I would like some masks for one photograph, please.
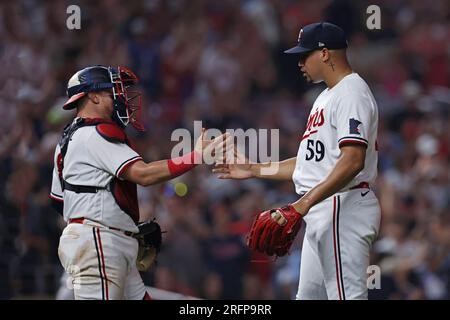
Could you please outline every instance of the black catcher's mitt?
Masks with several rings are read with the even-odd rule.
[[[160,225],[153,219],[138,224],[139,232],[135,237],[139,243],[139,249],[136,264],[139,271],[147,271],[156,263],[156,259],[161,247],[162,241],[162,233]]]

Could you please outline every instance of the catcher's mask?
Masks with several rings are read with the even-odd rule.
[[[114,103],[112,118],[118,125],[124,128],[130,123],[137,131],[146,131],[140,121],[141,113],[141,107],[142,101],[140,92],[129,90],[129,88],[137,84],[138,80],[137,76],[129,69],[120,66],[116,67],[92,66],[83,69],[74,74],[69,80],[67,90],[68,100],[62,108],[68,110],[77,107],[77,101],[88,93],[96,91],[112,90],[112,96]]]

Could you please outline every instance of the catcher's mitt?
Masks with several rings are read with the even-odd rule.
[[[271,256],[275,254],[278,257],[283,256],[288,253],[293,242],[302,225],[302,218],[301,214],[297,212],[291,204],[281,208],[268,210],[260,213],[254,219],[250,232],[247,237],[247,245],[252,249]]]
[[[139,243],[138,257],[137,258],[136,265],[139,271],[146,271],[150,269],[156,262],[157,255],[160,251],[161,246],[162,242],[162,233],[160,225],[153,219],[138,224],[139,232],[135,237]]]

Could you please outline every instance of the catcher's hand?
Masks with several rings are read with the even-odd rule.
[[[302,225],[302,215],[296,211],[294,207],[290,204],[281,208],[268,210],[260,213],[254,219],[250,232],[247,237],[247,245],[253,250],[270,255],[283,256],[288,253],[293,242]]]
[[[139,246],[138,255],[136,263],[137,269],[142,272],[148,270],[156,263],[156,259],[161,247],[162,241],[162,233],[160,225],[154,219],[152,220],[146,221],[139,224],[138,223],[139,233],[134,236],[139,241]]]

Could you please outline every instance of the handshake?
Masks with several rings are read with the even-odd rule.
[[[234,136],[227,132],[213,139],[206,139],[206,133],[203,127],[201,134],[195,143],[194,152],[194,158],[195,164],[202,164],[215,165],[212,173],[219,173],[218,179],[235,179],[262,178],[279,180],[285,180],[285,175],[282,171],[280,179],[279,162],[259,163],[251,162],[245,155],[238,151],[237,146],[234,141]],[[252,155],[256,158],[266,158],[268,155]],[[287,181],[291,179],[292,173],[288,173]],[[250,141],[250,144],[257,144],[257,141]]]
[[[269,255],[284,256],[289,252],[291,246],[303,223],[303,215],[298,212],[291,204],[282,207],[261,212],[256,215],[252,224],[250,231],[247,236],[247,244],[250,249]],[[238,152],[232,136],[227,133],[223,134],[212,140],[205,140],[204,135],[205,131],[202,128],[202,133],[195,146],[195,152],[202,155],[202,159],[208,156],[206,163],[215,164],[212,172],[220,174],[218,179],[246,179],[255,177],[260,178],[268,178],[261,174],[262,169],[274,164],[251,163],[242,153]],[[285,173],[275,173],[275,179],[284,178]],[[289,172],[286,176],[290,179],[292,172]]]
[[[206,132],[205,128],[202,128],[201,135],[197,140],[194,147],[194,158],[195,164],[222,164],[227,162],[227,158],[231,159],[235,149],[233,138],[229,133],[225,133],[213,139],[206,139]]]

